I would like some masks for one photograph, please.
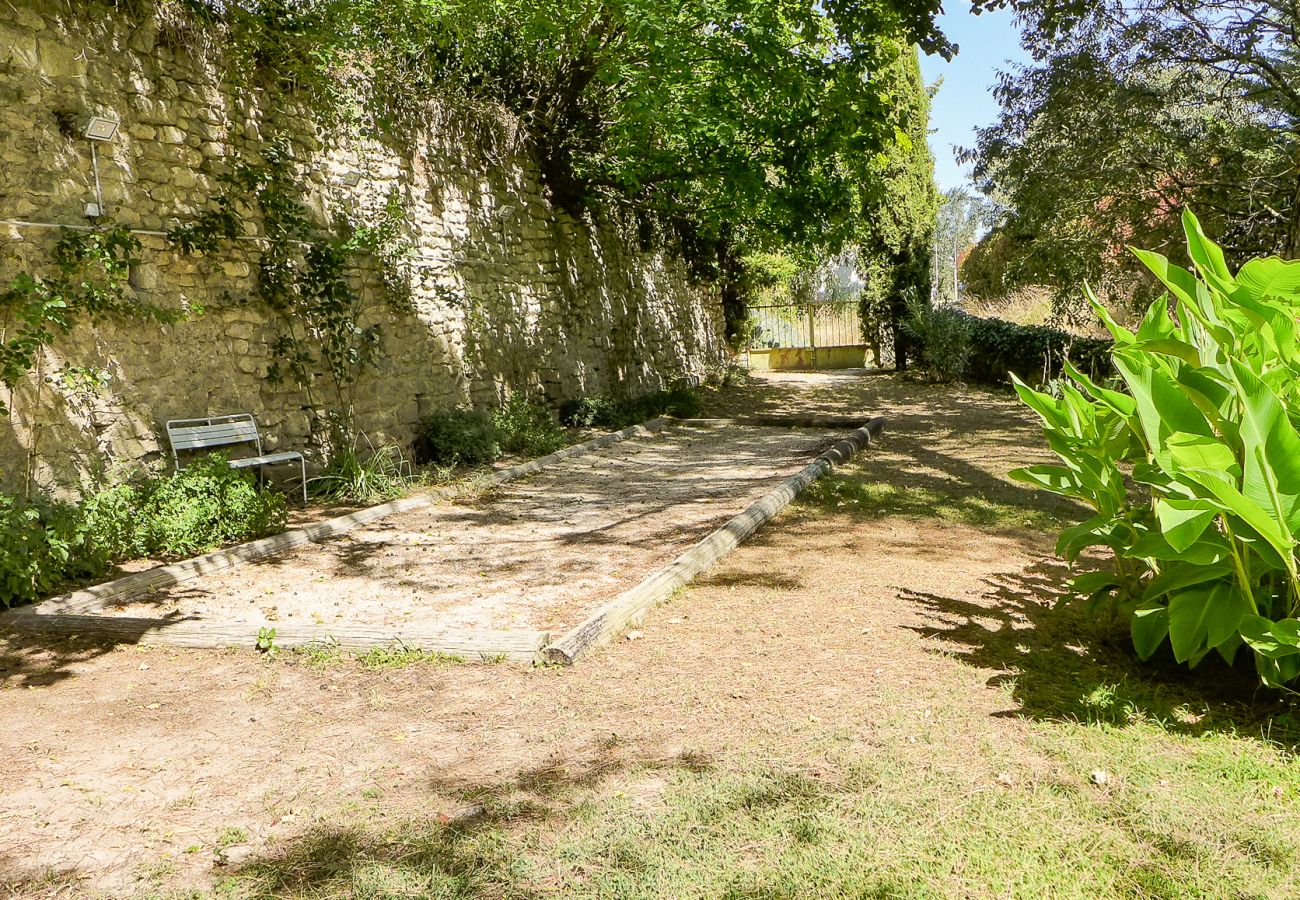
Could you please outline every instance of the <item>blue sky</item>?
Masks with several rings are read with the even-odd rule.
[[[922,71],[927,84],[942,77],[943,83],[932,103],[930,144],[936,160],[936,177],[941,190],[967,183],[970,167],[959,166],[954,158],[953,145],[970,146],[974,143],[974,128],[994,122],[999,107],[991,92],[998,71],[1009,67],[1008,61],[1029,62],[1029,56],[1019,46],[1019,33],[1011,13],[1005,10],[976,16],[969,12],[968,0],[948,0],[950,10],[937,19],[945,34],[960,46],[960,51],[950,64],[937,56],[921,56]]]

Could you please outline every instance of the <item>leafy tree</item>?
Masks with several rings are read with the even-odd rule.
[[[618,207],[641,220],[646,237],[667,236],[705,275],[722,276],[735,322],[744,253],[783,248],[832,252],[854,239],[879,201],[879,159],[916,130],[890,69],[914,41],[927,51],[949,54],[953,49],[934,26],[937,0],[440,0],[205,0],[209,16],[228,30],[253,67],[332,100],[354,85],[367,120],[378,127],[399,127],[420,117],[427,98],[455,93],[474,102],[504,105],[514,113],[556,199],[578,210],[591,199]]]
[[[932,280],[931,301],[939,306],[959,302],[961,281],[959,273],[961,262],[975,243],[981,229],[992,217],[995,207],[988,201],[961,186],[944,191],[938,211],[932,245]]]
[[[900,52],[894,62],[880,73],[880,81],[890,92],[901,131],[893,144],[877,157],[871,177],[865,182],[866,196],[858,245],[859,266],[865,285],[859,297],[865,338],[878,361],[886,360],[885,348],[892,348],[896,368],[905,369],[908,359],[906,336],[898,327],[907,317],[907,297],[928,295],[931,274],[929,253],[939,203],[934,180],[934,162],[927,142],[930,96],[923,82],[917,55],[911,48]]]
[[[974,162],[978,184],[1008,208],[1007,219],[986,240],[998,245],[984,252],[978,280],[1010,286],[1038,283],[1070,284],[1084,278],[1112,293],[1142,301],[1151,288],[1122,248],[1133,242],[1171,254],[1180,251],[1179,208],[1195,206],[1235,260],[1275,252],[1296,255],[1300,238],[1296,127],[1300,106],[1295,85],[1295,8],[1293,2],[1144,0],[1140,2],[1057,0],[976,0],[976,7],[1014,7],[1024,25],[1024,40],[1037,63],[1004,75],[996,91],[1004,109],[998,121],[982,131],[966,158]],[[1004,267],[1000,274],[986,267],[995,260]]]

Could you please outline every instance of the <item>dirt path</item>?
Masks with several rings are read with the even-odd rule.
[[[667,563],[807,463],[838,437],[834,432],[813,429],[678,427],[652,437],[633,439],[569,459],[471,503],[446,503],[389,517],[333,540],[156,592],[115,606],[116,614],[195,618],[226,622],[312,622],[322,625],[372,624],[534,629],[561,635],[606,600]]]
[[[1002,476],[1008,465],[1042,460],[1037,428],[1008,398],[955,388],[935,389],[878,377],[774,376],[720,398],[712,414],[784,411],[887,415],[888,439],[852,466],[856,484],[892,484],[894,511],[866,510],[848,487],[830,488],[816,502],[790,510],[676,600],[651,614],[635,640],[621,640],[571,669],[426,664],[375,672],[350,662],[314,666],[292,658],[270,661],[249,654],[0,643],[0,753],[7,762],[0,786],[0,872],[24,895],[121,897],[215,882],[241,858],[290,860],[304,891],[339,868],[366,864],[368,847],[337,823],[369,833],[401,815],[450,816],[484,796],[513,797],[544,807],[559,797],[615,796],[654,810],[671,771],[709,766],[720,773],[751,758],[828,774],[844,749],[899,762],[893,778],[943,784],[963,804],[1007,785],[1088,779],[1035,745],[1035,719],[1063,688],[1034,675],[1040,650],[1068,643],[1044,615],[1061,574],[1040,518],[1056,508]],[[1029,529],[964,524],[990,510],[1032,523]],[[1066,671],[1065,694],[1086,688],[1092,670]],[[324,862],[323,831],[336,835]],[[964,876],[955,869],[944,876],[960,888]],[[942,504],[953,513],[904,506]]]

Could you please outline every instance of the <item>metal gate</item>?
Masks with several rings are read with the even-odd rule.
[[[751,306],[749,310],[752,327],[748,349],[749,367],[755,369],[831,369],[863,367],[867,346],[863,336],[859,309],[857,301]]]

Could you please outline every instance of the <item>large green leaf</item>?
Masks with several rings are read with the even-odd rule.
[[[1198,541],[1217,515],[1217,511],[1202,501],[1192,501],[1180,499],[1157,499],[1155,503],[1155,513],[1162,532],[1171,547],[1180,552],[1184,551]]]
[[[1142,593],[1143,600],[1154,601],[1166,595],[1183,591],[1210,582],[1224,580],[1232,575],[1232,567],[1226,563],[1211,565],[1196,565],[1186,562],[1176,561],[1168,564],[1164,570],[1147,584]]]
[[[1203,566],[1209,566],[1229,561],[1231,557],[1229,546],[1225,537],[1215,531],[1207,531],[1201,540],[1182,550],[1175,550],[1159,531],[1150,531],[1142,534],[1127,550],[1125,554],[1129,558],[1154,560],[1162,562],[1174,561]]]
[[[1146,354],[1125,348],[1114,353],[1113,360],[1128,386],[1135,402],[1144,437],[1151,448],[1160,448],[1169,434],[1183,432],[1213,437],[1213,431],[1206,417],[1182,391],[1176,382]]]
[[[1169,635],[1175,658],[1180,662],[1186,662],[1197,654],[1215,647],[1236,633],[1242,619],[1253,612],[1251,604],[1243,598],[1231,581],[1220,581],[1214,584],[1198,586],[1173,594],[1169,602]]]
[[[1257,504],[1272,511],[1293,534],[1300,530],[1300,436],[1278,398],[1248,367],[1234,360],[1232,366],[1242,408],[1242,416],[1240,433],[1244,451],[1243,494]]]
[[[1156,457],[1174,476],[1185,470],[1200,471],[1210,475],[1218,476],[1231,483],[1235,484],[1242,471],[1232,449],[1221,441],[1213,437],[1182,432],[1176,432],[1167,436],[1162,450],[1157,452]]]
[[[1117,529],[1123,532],[1128,531],[1108,513],[1102,513],[1079,524],[1063,529],[1057,540],[1056,553],[1072,563],[1082,550],[1092,546],[1107,546],[1118,550],[1122,545],[1117,539]]]
[[[1188,469],[1178,472],[1177,479],[1195,488],[1203,498],[1212,500],[1222,512],[1238,518],[1253,530],[1276,551],[1281,558],[1290,559],[1294,550],[1295,540],[1285,526],[1274,518],[1271,512],[1248,499],[1236,488],[1223,479],[1221,473],[1211,473],[1203,470]]]
[[[1286,627],[1276,628],[1288,620],[1276,623],[1264,617],[1252,614],[1244,616],[1238,625],[1239,633],[1256,654],[1276,659],[1300,654],[1300,643],[1294,637],[1294,630]]]
[[[1063,363],[1063,371],[1071,378],[1083,386],[1089,394],[1099,401],[1105,404],[1122,417],[1132,416],[1136,410],[1136,404],[1132,397],[1122,392],[1103,387],[1097,384],[1089,377],[1078,370],[1070,360],[1066,359]]]
[[[1272,257],[1252,259],[1243,265],[1235,279],[1238,286],[1248,292],[1250,297],[1258,301],[1280,301],[1293,305],[1300,304],[1300,260],[1284,260],[1272,255]]]
[[[1069,590],[1086,597],[1091,597],[1097,594],[1110,591],[1118,587],[1120,582],[1115,573],[1104,571],[1094,571],[1080,574],[1069,581],[1066,586]]]
[[[1013,469],[1008,474],[1012,479],[1037,486],[1054,493],[1088,500],[1092,500],[1092,493],[1084,488],[1077,474],[1064,466],[1045,464]]]
[[[1171,263],[1166,257],[1158,253],[1130,247],[1131,252],[1178,298],[1187,303],[1194,303],[1198,287],[1197,279],[1190,271]],[[1137,339],[1142,340],[1157,336],[1166,336],[1168,332],[1158,335],[1138,329]],[[1168,308],[1164,297],[1156,302],[1162,308]]]
[[[1137,341],[1143,341],[1181,337],[1179,326],[1169,314],[1169,299],[1162,296],[1149,307],[1135,334]]]
[[[1141,659],[1149,659],[1156,651],[1169,633],[1169,612],[1167,606],[1157,603],[1139,605],[1131,620],[1131,633],[1135,649]]]
[[[1195,368],[1188,366],[1180,366],[1175,376],[1175,380],[1187,396],[1210,421],[1219,429],[1221,436],[1227,437],[1223,432],[1223,406],[1233,395],[1233,390],[1228,379],[1216,370],[1207,368]]]
[[[1049,428],[1064,428],[1067,424],[1067,418],[1060,401],[1049,395],[1035,390],[1024,383],[1012,372],[1011,378],[1015,389],[1021,400],[1038,414]]]
[[[1157,338],[1148,340],[1140,340],[1132,345],[1133,349],[1173,357],[1194,367],[1200,366],[1201,361],[1199,351],[1191,345],[1181,340],[1173,338]]]
[[[1233,280],[1225,259],[1222,249],[1205,235],[1196,217],[1188,210],[1184,210],[1182,217],[1189,253],[1198,271],[1211,286],[1227,293],[1231,291]]]
[[[1085,296],[1104,324],[1111,333],[1118,347],[1133,343],[1135,339],[1135,334],[1117,323],[1106,307],[1086,283],[1083,288]]]

